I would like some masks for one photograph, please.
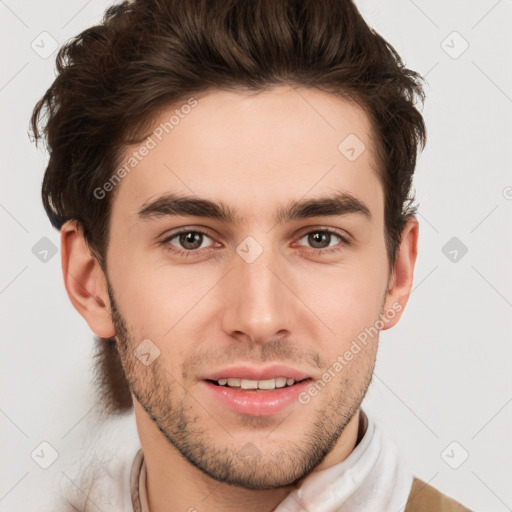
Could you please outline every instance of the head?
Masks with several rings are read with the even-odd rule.
[[[423,97],[419,74],[405,68],[397,52],[365,23],[354,4],[346,0],[213,1],[135,0],[109,8],[102,23],[85,31],[64,46],[57,56],[58,77],[33,111],[32,126],[36,138],[45,136],[51,155],[42,186],[43,203],[53,225],[61,231],[64,278],[71,301],[90,326],[99,344],[97,377],[106,407],[113,413],[135,408],[139,429],[152,428],[199,469],[214,478],[252,489],[289,485],[317,466],[332,449],[361,404],[373,374],[379,331],[396,325],[409,297],[416,254],[418,230],[411,188],[417,151],[426,139],[423,119],[413,103]],[[270,369],[275,372],[292,372],[301,383],[300,395],[280,413],[257,408],[243,414],[219,401],[218,382],[235,366]]]

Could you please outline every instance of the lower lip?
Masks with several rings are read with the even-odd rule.
[[[230,410],[236,413],[249,416],[268,416],[275,415],[283,411],[293,403],[298,401],[297,397],[310,383],[311,379],[307,379],[288,387],[278,388],[271,390],[243,390],[240,388],[232,388],[225,386],[216,385],[208,381],[202,381],[211,395],[223,405]]]

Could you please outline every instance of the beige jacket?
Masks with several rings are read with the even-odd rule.
[[[414,478],[408,501],[404,512],[471,512],[469,509],[439,491],[425,482],[417,478]]]

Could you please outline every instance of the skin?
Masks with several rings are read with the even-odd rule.
[[[384,192],[376,171],[371,126],[365,111],[343,99],[321,91],[280,86],[255,95],[243,92],[211,91],[199,97],[197,106],[117,186],[113,203],[106,276],[88,250],[79,226],[66,222],[61,231],[63,273],[68,297],[96,335],[116,338],[133,397],[136,422],[147,468],[147,486],[151,511],[180,510],[273,510],[310,472],[325,469],[345,459],[356,445],[361,402],[371,381],[378,343],[378,334],[306,405],[297,401],[276,416],[252,417],[232,412],[208,395],[200,377],[213,370],[243,363],[256,367],[277,361],[307,372],[316,381],[350,346],[353,339],[391,309],[396,311],[382,329],[390,328],[398,322],[411,292],[419,227],[415,217],[408,218],[394,266],[390,272],[384,237]],[[241,216],[240,223],[229,224],[203,217],[185,216],[138,220],[137,210],[166,191],[225,202]],[[322,197],[339,191],[350,193],[369,207],[371,219],[359,213],[308,218],[275,224],[274,210],[287,206],[289,201]],[[337,147],[352,132],[367,148],[354,162],[346,158]],[[161,352],[151,365],[143,365],[133,352],[143,339],[150,339]],[[196,244],[180,245],[180,237],[158,244],[181,228],[206,230],[208,234]],[[264,251],[250,264],[235,251],[248,235],[254,238]],[[307,235],[322,228],[336,231],[352,240],[347,246],[336,235],[316,243]],[[174,106],[157,118],[154,127],[171,116]],[[196,257],[169,252],[169,245],[181,252],[196,250]],[[339,251],[319,255],[336,246]],[[126,148],[127,158],[136,147]],[[247,445],[257,447],[247,454]]]

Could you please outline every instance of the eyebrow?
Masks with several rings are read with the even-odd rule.
[[[242,219],[233,208],[222,202],[214,202],[207,199],[190,196],[185,196],[167,193],[148,203],[144,203],[137,213],[138,219],[142,221],[152,219],[179,216],[191,216],[204,217],[232,224],[241,223]],[[273,219],[278,224],[308,218],[320,216],[340,216],[350,214],[361,214],[370,221],[372,217],[370,210],[361,200],[346,192],[338,192],[337,195],[296,201],[290,201],[287,206],[278,210]]]

